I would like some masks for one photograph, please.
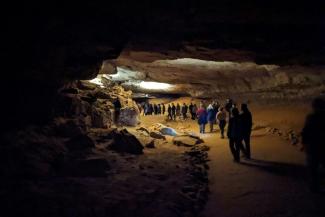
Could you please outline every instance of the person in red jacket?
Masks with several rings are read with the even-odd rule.
[[[203,105],[204,104],[201,104],[199,109],[197,110],[196,114],[198,119],[198,123],[200,128],[200,133],[205,133],[205,126],[207,123],[207,112]]]

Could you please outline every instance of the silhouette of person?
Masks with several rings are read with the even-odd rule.
[[[218,112],[216,116],[217,120],[218,120],[221,136],[222,140],[224,137],[224,129],[226,125],[226,122],[227,114],[223,107],[220,107]]]
[[[249,160],[251,157],[250,144],[250,140],[252,125],[252,117],[251,113],[248,108],[247,104],[241,104],[241,108],[242,114],[241,112],[240,117],[242,125],[242,133],[243,139],[245,146],[244,145],[246,152],[246,156]]]
[[[165,104],[163,102],[162,107],[162,113],[164,116],[166,109]]]
[[[172,110],[172,119],[175,120],[176,120],[176,108],[173,102],[172,104],[172,108],[171,106]]]
[[[181,114],[181,108],[178,102],[176,105],[176,115],[178,118]]]
[[[169,104],[167,108],[168,118],[168,119],[172,120],[173,119],[172,112],[172,108],[170,104]]]
[[[227,137],[228,135],[230,149],[233,155],[235,161],[238,162],[240,161],[240,150],[244,151],[244,152],[246,155],[245,150],[242,143],[242,125],[241,120],[239,114],[239,112],[237,108],[233,108],[231,111],[232,116],[229,120],[228,128],[227,133]]]
[[[183,120],[187,119],[187,115],[188,107],[184,102],[181,108],[181,112],[183,117]]]
[[[120,110],[122,106],[121,105],[120,101],[117,96],[116,98],[113,102],[114,108],[114,122],[117,126],[118,124],[120,114]]]
[[[312,105],[313,109],[312,113],[307,116],[304,127],[302,131],[302,143],[304,144],[306,155],[306,160],[309,178],[310,190],[314,192],[320,191],[319,190],[320,185],[319,180],[319,173],[318,169],[321,164],[325,167],[325,149],[324,145],[325,141],[325,135],[324,131],[325,127],[325,99],[320,97],[313,100]]]

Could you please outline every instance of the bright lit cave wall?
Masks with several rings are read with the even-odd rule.
[[[119,57],[117,60],[104,62],[100,73],[92,82],[101,82],[102,79],[107,79],[119,83],[124,87],[131,90],[136,93],[155,93],[180,94],[203,98],[216,97],[236,97],[245,98],[251,100],[267,99],[282,100],[301,100],[310,99],[325,92],[325,67],[321,66],[312,66],[290,65],[281,66],[274,64],[257,64],[252,61],[218,61],[189,58],[182,58],[146,61],[139,61],[131,58]],[[110,70],[111,74],[109,74],[107,68],[112,68],[113,66],[114,70]]]

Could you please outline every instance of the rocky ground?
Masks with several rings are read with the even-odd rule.
[[[130,98],[131,94],[118,86],[112,86],[106,91],[95,85],[85,82],[79,82],[62,88],[60,97],[57,102],[57,106],[60,110],[54,113],[58,115],[46,125],[31,125],[17,131],[3,133],[1,137],[0,168],[2,179],[0,185],[1,204],[2,204],[1,216],[124,216],[196,216],[203,208],[207,200],[208,186],[207,163],[208,159],[207,154],[208,149],[198,137],[183,136],[176,145],[172,136],[164,135],[154,125],[138,125],[139,121],[138,111],[135,103]],[[117,96],[123,104],[118,128],[112,123],[112,100]],[[145,130],[149,132],[146,136]]]

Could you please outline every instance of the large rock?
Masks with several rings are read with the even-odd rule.
[[[198,137],[190,135],[180,135],[182,136],[177,136],[173,138],[173,144],[174,144],[178,146],[180,146],[191,147],[204,142],[203,141],[203,140]]]
[[[140,123],[139,116],[139,111],[137,110],[133,107],[125,107],[127,108],[122,108],[120,112],[119,123],[123,125],[130,126],[135,126]]]
[[[140,142],[135,136],[131,134],[125,129],[118,131],[116,130],[112,132],[112,136],[114,140],[114,141],[110,147],[110,149],[114,150],[121,153],[139,154],[143,154],[143,146]]]
[[[97,128],[108,128],[106,127],[110,126],[111,120],[111,115],[109,110],[107,110],[105,111],[99,108],[96,108],[94,107],[91,114],[92,126],[92,127]]]
[[[151,131],[149,135],[150,135],[150,137],[157,139],[164,139],[165,141],[166,137],[159,132]]]

